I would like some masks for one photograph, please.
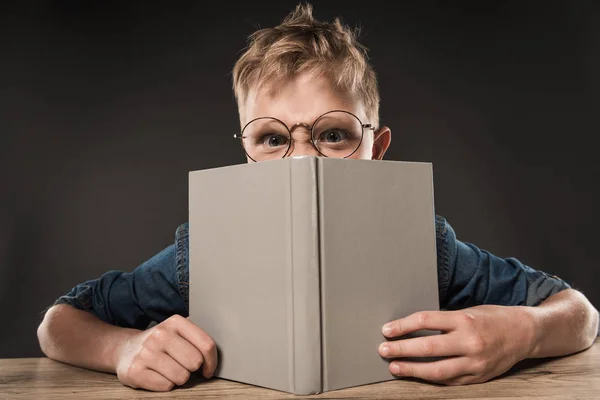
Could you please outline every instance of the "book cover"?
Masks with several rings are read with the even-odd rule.
[[[394,379],[388,369],[389,362],[379,356],[377,348],[384,339],[380,329],[385,322],[406,316],[415,311],[439,309],[432,167],[430,163],[298,157],[196,171],[189,173],[190,269],[190,319],[215,339],[219,350],[218,377],[301,395],[311,394]]]

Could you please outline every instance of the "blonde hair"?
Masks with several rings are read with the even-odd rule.
[[[368,61],[367,48],[358,42],[359,29],[352,30],[337,18],[331,23],[316,20],[313,15],[313,8],[309,3],[300,4],[276,27],[260,29],[249,36],[247,47],[233,68],[233,88],[241,118],[244,104],[250,91],[259,87],[271,87],[277,82],[290,79],[296,74],[307,71],[325,75],[336,89],[340,89],[349,94],[362,103],[369,120],[364,122],[378,127],[379,119],[379,94],[376,74]]]

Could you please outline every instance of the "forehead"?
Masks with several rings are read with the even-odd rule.
[[[255,118],[268,116],[278,118],[290,126],[300,122],[311,124],[322,114],[332,110],[343,110],[351,112],[364,120],[364,108],[361,103],[348,93],[341,90],[336,90],[326,77],[308,73],[304,73],[284,82],[278,82],[270,86],[264,86],[256,90],[250,91],[244,107],[245,123]]]

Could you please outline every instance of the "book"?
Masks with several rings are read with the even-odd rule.
[[[395,379],[389,370],[389,361],[378,354],[378,347],[385,339],[381,330],[385,323],[421,310],[439,310],[432,164],[427,163],[373,160],[344,159],[304,156],[214,168],[189,172],[189,318],[214,339],[218,349],[219,363],[215,376],[221,378],[300,395],[312,394]],[[432,334],[424,331],[413,336]]]

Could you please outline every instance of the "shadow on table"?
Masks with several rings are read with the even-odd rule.
[[[547,363],[551,361],[562,359],[569,356],[563,356],[561,357],[546,358],[534,359],[529,359],[523,360],[514,365],[513,367],[503,374],[494,379],[497,379],[509,376],[517,373],[520,374],[547,375],[553,373],[540,367]]]
[[[208,379],[202,376],[202,372],[201,369],[189,375],[191,376],[185,384],[180,386],[177,386],[173,389],[188,389],[194,387],[198,385],[204,384],[212,380],[212,378]]]
[[[487,381],[490,382],[510,376],[515,374],[535,376],[552,374],[551,371],[539,368],[550,361],[557,360],[565,357],[560,357],[536,359],[527,359],[519,362],[506,372],[498,376]],[[189,380],[184,385],[176,387],[175,389],[188,389],[211,381],[212,379],[203,378],[201,370],[191,374]],[[419,378],[403,377],[398,379],[400,379],[411,382],[416,382],[428,385],[444,387],[447,385],[424,380]]]

